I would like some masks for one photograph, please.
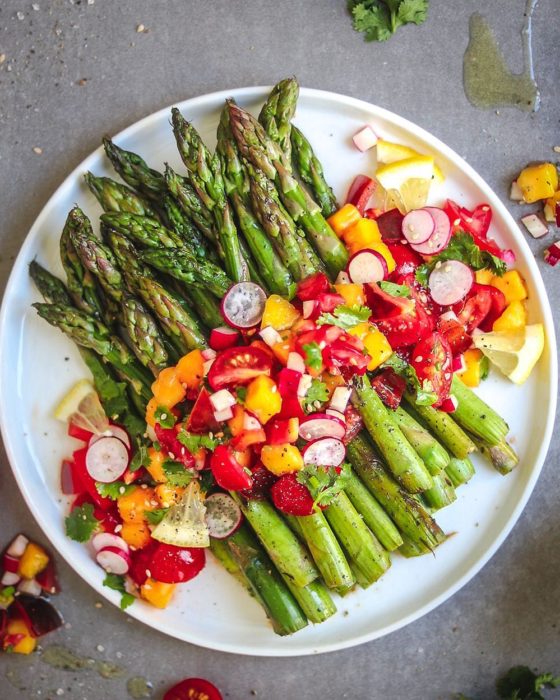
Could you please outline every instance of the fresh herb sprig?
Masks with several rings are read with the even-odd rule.
[[[427,16],[428,0],[349,0],[348,8],[352,16],[353,26],[356,31],[363,33],[365,41],[387,41],[399,27],[410,23],[418,25],[424,22]]]

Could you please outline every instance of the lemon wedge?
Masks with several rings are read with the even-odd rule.
[[[434,172],[434,158],[427,156],[416,156],[380,166],[376,172],[376,178],[385,191],[387,199],[386,209],[396,207],[404,213],[414,209],[419,209],[426,205]]]
[[[423,156],[419,152],[407,146],[381,139],[377,140],[377,159],[379,163],[388,164],[405,159]],[[442,183],[446,178],[438,165],[434,163],[434,170],[433,175],[435,180]]]
[[[104,432],[108,428],[109,423],[92,383],[85,379],[81,379],[63,397],[54,410],[54,417],[62,422],[71,423],[88,431],[97,434]]]
[[[151,533],[153,538],[164,543],[181,547],[208,547],[210,543],[208,527],[205,518],[206,509],[203,496],[199,484],[193,480],[188,486],[180,501],[169,509],[162,520]]]
[[[498,331],[473,335],[473,343],[498,369],[514,383],[521,384],[526,381],[541,355],[544,348],[544,329],[541,323],[526,326],[522,332]]]

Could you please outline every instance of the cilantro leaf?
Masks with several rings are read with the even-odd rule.
[[[145,511],[144,515],[150,524],[155,525],[159,524],[163,519],[170,508],[160,508],[162,509],[157,509],[150,511]]]
[[[100,496],[108,498],[112,500],[116,500],[120,497],[126,495],[136,488],[133,484],[126,484],[122,481],[117,481],[109,483],[95,482],[96,489]]]
[[[316,322],[318,326],[327,324],[337,326],[346,330],[353,327],[362,322],[366,322],[370,317],[372,312],[368,307],[357,305],[352,306],[340,305],[334,309],[334,315],[330,313],[324,313],[320,315]]]
[[[240,386],[235,389],[236,395],[236,397],[239,403],[243,404],[245,402],[247,394],[247,387],[245,386]]]
[[[424,22],[427,18],[428,0],[402,0],[399,5],[397,13],[398,19],[402,24],[411,23],[418,25]]]
[[[167,460],[163,463],[162,467],[169,484],[175,486],[186,486],[193,480],[193,473],[185,468],[185,466],[180,462],[171,460]]]
[[[436,402],[437,397],[430,382],[426,380],[421,384],[414,368],[394,353],[381,365],[381,369],[389,367],[398,375],[404,378],[410,391],[414,393],[416,397],[415,401],[419,405],[431,405]]]
[[[103,585],[122,594],[121,598],[120,607],[123,610],[129,607],[135,600],[135,596],[128,592],[126,588],[124,576],[108,573],[103,582]]]
[[[350,0],[347,5],[352,17],[353,26],[356,31],[363,33],[365,41],[386,41],[399,27],[408,23],[419,24],[425,21],[427,14],[428,0]]]
[[[195,455],[199,450],[201,448],[205,448],[213,451],[220,441],[216,438],[212,437],[207,434],[194,434],[182,429],[178,434],[178,439],[181,444],[185,446],[191,455]]]
[[[308,465],[303,469],[297,472],[297,481],[307,487],[314,501],[314,507],[325,506],[329,505],[346,485],[351,475],[351,468],[349,464],[345,462],[340,467],[340,474],[335,467],[327,467],[319,465]]]
[[[172,413],[170,409],[164,407],[158,406],[154,412],[154,416],[155,420],[159,423],[161,427],[166,428],[172,428],[175,424],[177,420],[176,416]]]
[[[483,355],[480,361],[480,377],[481,381],[483,381],[488,378],[490,366],[489,360],[487,356]]]
[[[397,297],[410,297],[411,293],[410,287],[406,285],[401,285],[388,281],[380,281],[379,286],[383,291],[392,296]]]
[[[138,442],[137,449],[129,465],[129,471],[134,472],[138,470],[143,467],[147,467],[150,463],[150,457],[148,451],[148,447],[144,443]]]
[[[315,404],[317,403],[321,404],[329,400],[329,393],[326,384],[318,379],[314,378],[308,391],[304,399],[303,398],[304,407],[307,411],[311,410],[315,410],[319,407]]]
[[[465,263],[474,270],[478,270],[486,268],[490,269],[495,275],[502,276],[506,270],[506,263],[502,260],[487,251],[484,251],[479,248],[470,234],[464,231],[457,231],[451,238],[447,248],[431,258],[429,263],[419,266],[416,271],[416,277],[417,281],[426,286],[430,274],[437,264],[449,260],[457,260]]]
[[[506,674],[497,681],[496,688],[499,697],[511,700],[544,700],[544,696],[539,691],[546,688],[554,688],[560,686],[560,677],[554,677],[551,673],[536,675],[528,666],[515,666],[509,670]]]
[[[199,473],[199,481],[200,487],[202,492],[207,493],[215,484],[215,480],[213,474],[211,470],[204,470]]]
[[[321,369],[323,360],[322,359],[322,352],[319,344],[315,342],[311,342],[302,346],[305,355],[304,362],[305,360],[305,365],[311,369],[319,371]]]
[[[7,586],[0,589],[0,605],[2,608],[6,608],[10,605],[14,598],[15,592],[16,590],[14,586]]]
[[[85,542],[89,540],[98,526],[100,521],[94,516],[94,506],[90,503],[86,503],[74,509],[69,516],[65,518],[65,525],[67,537],[79,542]]]

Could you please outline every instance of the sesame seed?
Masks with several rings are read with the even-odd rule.
[[[136,31],[137,33],[141,33],[145,31],[145,25],[143,24],[139,24],[138,26],[137,24]]]
[[[96,650],[101,653],[102,652],[106,651],[105,650],[104,646],[100,645],[97,645]]]
[[[117,533],[121,531],[122,529],[122,524],[118,524],[114,529],[114,532]]]
[[[40,155],[44,152],[43,151],[42,148],[38,147],[39,146],[34,146],[32,149],[35,154]]]

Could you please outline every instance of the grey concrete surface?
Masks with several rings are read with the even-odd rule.
[[[32,222],[61,180],[98,144],[103,133],[114,133],[164,105],[211,91],[239,86],[269,84],[286,75],[296,74],[302,85],[336,91],[377,103],[427,128],[466,158],[519,216],[507,198],[510,179],[527,161],[557,158],[551,147],[560,144],[559,117],[558,0],[540,0],[534,16],[535,69],[542,96],[541,110],[531,115],[512,109],[480,112],[467,102],[462,85],[462,56],[468,40],[468,18],[473,11],[482,11],[495,29],[513,69],[522,69],[520,32],[526,0],[430,0],[429,19],[423,26],[403,29],[386,44],[365,44],[351,28],[343,0],[207,0],[36,0],[3,0],[0,8],[0,126],[0,286],[4,287],[13,261]],[[542,475],[524,513],[501,549],[473,581],[431,614],[386,638],[346,651],[312,658],[290,659],[247,658],[213,652],[178,642],[127,618],[104,602],[62,561],[58,561],[64,590],[57,603],[69,624],[50,639],[86,656],[114,661],[126,668],[123,678],[107,681],[92,671],[71,672],[49,668],[37,654],[30,658],[0,655],[0,699],[65,697],[92,700],[127,698],[126,678],[144,674],[154,685],[153,697],[161,698],[165,687],[187,675],[211,678],[228,698],[305,699],[376,698],[423,700],[452,697],[457,690],[480,700],[492,699],[495,676],[517,662],[560,673],[560,524],[558,464],[560,441],[555,437]],[[0,474],[0,539],[2,543],[21,530],[45,542],[20,496],[2,450]],[[543,242],[529,241],[539,263],[554,309],[560,302],[560,268],[553,269],[542,263]],[[136,32],[139,23],[148,31]]]

